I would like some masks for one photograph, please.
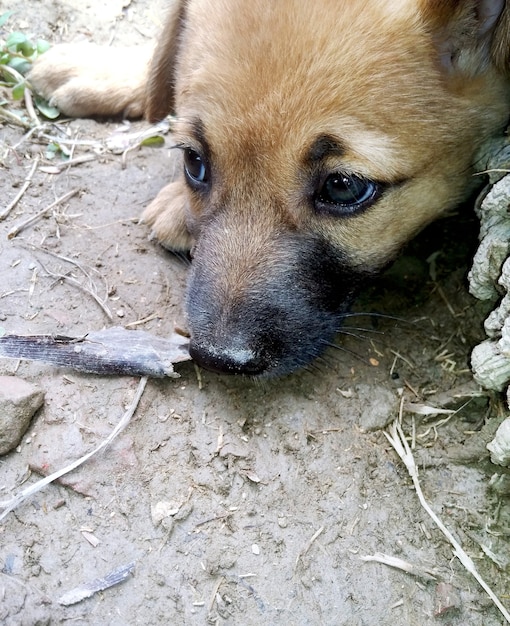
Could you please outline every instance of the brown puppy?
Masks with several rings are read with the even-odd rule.
[[[143,113],[153,121],[171,112],[177,117],[173,130],[183,158],[183,177],[164,189],[143,215],[165,247],[193,250],[187,301],[192,355],[200,365],[219,371],[257,375],[283,374],[307,363],[320,354],[339,326],[361,284],[385,267],[417,231],[471,193],[474,155],[481,142],[504,129],[510,110],[510,8],[504,0],[260,0],[183,0],[175,3],[154,54],[148,48],[139,68],[133,65],[142,55],[99,49],[97,62],[93,56],[94,48],[58,47],[43,56],[31,74],[32,85],[70,115]],[[144,70],[152,55],[146,81]]]

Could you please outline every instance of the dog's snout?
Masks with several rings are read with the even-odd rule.
[[[341,323],[342,317],[362,276],[343,259],[342,253],[317,236],[282,230],[266,234],[261,248],[249,233],[239,233],[240,226],[233,221],[228,222],[224,213],[213,222],[205,235],[198,241],[188,283],[187,304],[188,323],[191,335],[190,354],[198,365],[217,372],[257,377],[269,377],[285,374],[305,365],[321,354]],[[235,244],[236,227],[238,241],[252,241],[252,248]]]
[[[268,368],[268,361],[262,353],[245,346],[238,347],[234,344],[230,343],[223,345],[216,343],[199,343],[193,340],[190,343],[190,354],[194,361],[200,366],[217,373],[238,374],[249,376],[259,376]]]

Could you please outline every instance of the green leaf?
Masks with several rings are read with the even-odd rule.
[[[14,11],[13,10],[5,12],[1,15],[0,16],[0,27],[2,27],[14,13]]]
[[[31,62],[23,58],[17,57],[12,57],[7,64],[10,68],[11,67],[17,71],[22,75],[24,75],[30,70],[31,66]]]
[[[27,84],[23,81],[24,82],[19,83],[12,88],[12,96],[14,100],[20,100],[24,97],[24,93],[26,85]]]
[[[13,76],[13,74],[6,69],[9,66],[5,65],[0,65],[0,76],[3,80],[4,85],[11,86],[15,85],[18,81],[18,79]]]
[[[48,50],[51,46],[51,45],[48,41],[44,40],[38,39],[36,43],[36,49],[38,54],[42,54]]]
[[[34,95],[34,101],[37,108],[46,118],[52,120],[58,118],[60,115],[60,111],[56,107],[52,106],[45,100],[41,97],[37,95]]]
[[[27,36],[23,33],[15,31],[8,36],[6,42],[6,47],[12,49],[18,50],[20,46],[24,45],[27,41]]]
[[[18,47],[18,51],[26,57],[28,58],[32,56],[35,52],[35,48],[31,41],[30,42],[28,39],[24,42],[19,44]]]
[[[165,141],[163,137],[159,135],[155,135],[150,137],[149,137],[141,141],[140,145],[142,146],[146,146],[157,147],[164,145]]]
[[[55,158],[60,152],[60,146],[55,142],[50,142],[46,147],[45,154],[45,158],[49,160],[51,160]]]

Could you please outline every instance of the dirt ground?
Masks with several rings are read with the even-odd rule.
[[[0,522],[0,623],[8,625],[77,624],[133,625],[138,624],[338,625],[355,626],[502,625],[502,618],[421,507],[406,471],[380,429],[398,416],[401,396],[409,403],[462,408],[457,414],[426,417],[404,411],[404,431],[412,435],[424,496],[469,553],[482,575],[509,606],[510,502],[489,490],[489,478],[500,470],[490,464],[485,446],[496,427],[502,404],[497,398],[456,396],[470,382],[469,351],[481,338],[485,307],[468,296],[465,277],[477,238],[474,218],[443,220],[422,236],[386,276],[357,303],[358,313],[332,350],[315,367],[280,380],[258,383],[196,371],[191,362],[177,366],[181,378],[149,382],[132,423],[107,450],[58,483],[49,486]],[[0,326],[9,333],[53,333],[79,336],[105,326],[130,325],[163,336],[185,323],[181,307],[187,265],[148,240],[146,228],[135,221],[140,211],[172,176],[175,162],[168,147],[142,147],[122,157],[105,150],[92,161],[49,174],[38,169],[28,190],[0,228]],[[0,374],[14,374],[41,385],[47,398],[17,450],[0,459],[0,499],[92,449],[112,430],[135,393],[138,379],[86,375],[45,365],[1,359]],[[19,30],[53,41],[87,39],[102,43],[141,43],[158,30],[163,2],[116,0],[43,0],[36,2],[3,0],[1,11],[16,9],[4,30]],[[0,211],[17,194],[38,153],[44,166],[62,163],[59,156],[47,161],[47,142],[25,137],[20,127],[0,124]],[[70,607],[57,602],[64,593],[133,561],[136,569],[125,582]],[[77,120],[60,124],[74,140],[100,140],[127,128],[122,124]],[[361,558],[378,553],[391,555],[435,572],[434,581]],[[73,188],[79,193],[9,241],[7,232]],[[453,608],[440,611],[438,581],[452,584]],[[71,277],[104,300],[112,320],[89,294],[61,276]],[[77,145],[76,154],[92,153],[90,148]]]

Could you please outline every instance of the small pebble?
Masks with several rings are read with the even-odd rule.
[[[19,445],[23,436],[28,428],[33,415],[42,405],[44,401],[44,392],[37,386],[14,376],[0,376],[0,455],[5,454]]]

